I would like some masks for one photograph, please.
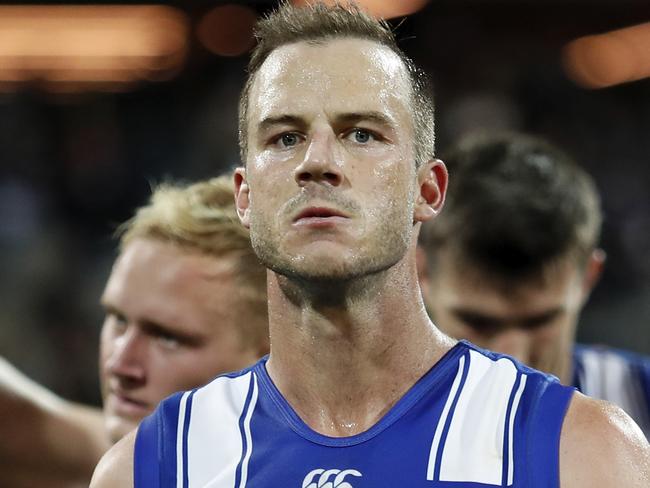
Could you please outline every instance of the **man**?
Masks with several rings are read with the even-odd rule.
[[[650,435],[650,358],[601,348],[575,345],[575,334],[579,314],[599,276],[603,265],[604,253],[598,246],[602,218],[598,193],[592,179],[562,151],[539,139],[519,134],[494,134],[467,137],[449,152],[445,161],[453,174],[444,213],[434,224],[424,226],[420,238],[427,265],[420,267],[422,294],[432,318],[443,331],[454,337],[466,339],[482,347],[511,355],[534,368],[554,374],[565,384],[574,386],[587,395],[607,400],[620,406]]]
[[[0,371],[0,402],[3,414],[0,419],[4,442],[0,443],[0,486],[13,488],[41,486],[56,487],[87,486],[96,463],[108,448],[136,426],[164,398],[175,392],[206,383],[218,374],[251,364],[268,351],[268,331],[266,313],[265,271],[252,252],[247,231],[238,222],[233,201],[232,177],[228,176],[185,187],[161,186],[155,191],[149,204],[139,209],[134,218],[121,227],[120,251],[101,299],[106,315],[101,334],[99,365],[104,406],[103,411],[64,401],[21,375],[5,363]]]
[[[563,487],[648,486],[650,448],[634,423],[620,411],[577,394],[546,375],[463,342],[455,343],[436,329],[426,314],[417,280],[416,249],[419,226],[442,210],[447,182],[445,165],[433,157],[432,111],[421,76],[396,46],[388,28],[351,7],[316,5],[303,10],[286,5],[258,25],[258,43],[249,66],[249,78],[242,95],[240,129],[244,167],[236,172],[236,200],[241,221],[249,228],[254,249],[267,268],[271,355],[250,368],[219,378],[203,388],[173,396],[109,452],[96,469],[91,487],[325,487],[558,486],[560,476]]]

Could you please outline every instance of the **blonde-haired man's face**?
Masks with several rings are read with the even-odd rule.
[[[256,345],[243,341],[238,326],[238,312],[241,308],[233,261],[226,257],[219,259],[157,240],[138,238],[129,243],[116,261],[102,297],[102,304],[106,313],[101,335],[99,364],[106,426],[112,440],[116,441],[138,425],[139,421],[153,410],[160,401],[176,391],[190,389],[208,382],[218,374],[240,369],[254,362],[265,350],[265,345]]]

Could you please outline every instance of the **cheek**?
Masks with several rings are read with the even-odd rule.
[[[157,381],[157,390],[166,396],[177,391],[191,389],[205,384],[221,373],[226,372],[221,365],[222,359],[219,354],[209,350],[202,350],[198,351],[195,349],[173,354],[173,357],[159,358],[151,364],[150,381]]]
[[[273,215],[281,205],[285,203],[291,194],[296,192],[297,186],[291,175],[278,170],[270,173],[268,178],[264,176],[251,177],[249,198],[252,218],[258,215]]]
[[[563,341],[568,336],[570,331],[566,320],[558,320],[534,332],[534,339],[543,344],[555,344]]]
[[[547,362],[552,361],[565,349],[564,345],[568,343],[569,339],[566,333],[566,325],[560,322],[555,322],[530,333],[532,360],[537,362],[542,361]],[[540,364],[541,369],[545,369]],[[547,365],[546,369],[550,368]]]
[[[110,357],[112,353],[113,349],[114,340],[114,336],[110,330],[108,326],[103,326],[100,336],[99,350],[99,354],[100,370],[104,371],[103,370],[107,361]]]

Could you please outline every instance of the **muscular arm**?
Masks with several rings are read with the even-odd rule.
[[[91,481],[90,488],[131,488],[134,486],[133,473],[133,461],[136,430],[127,435],[111,448],[101,460],[96,468]]]
[[[650,486],[650,446],[638,426],[619,408],[606,402],[591,399],[580,394],[576,394],[571,402],[562,430],[560,445],[560,470],[561,488],[646,488]]]
[[[0,357],[0,437],[0,486],[40,486],[43,482],[52,487],[64,487],[87,484],[96,463],[110,445],[104,431],[102,412],[97,409],[65,401],[23,375],[5,360]]]

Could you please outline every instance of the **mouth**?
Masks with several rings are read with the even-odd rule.
[[[300,212],[293,220],[294,225],[299,225],[318,226],[329,225],[349,219],[348,216],[338,210],[327,207],[308,207]]]
[[[109,396],[106,402],[106,407],[118,415],[126,417],[143,417],[149,414],[152,409],[151,408],[148,402],[141,401],[119,392],[112,391]]]

